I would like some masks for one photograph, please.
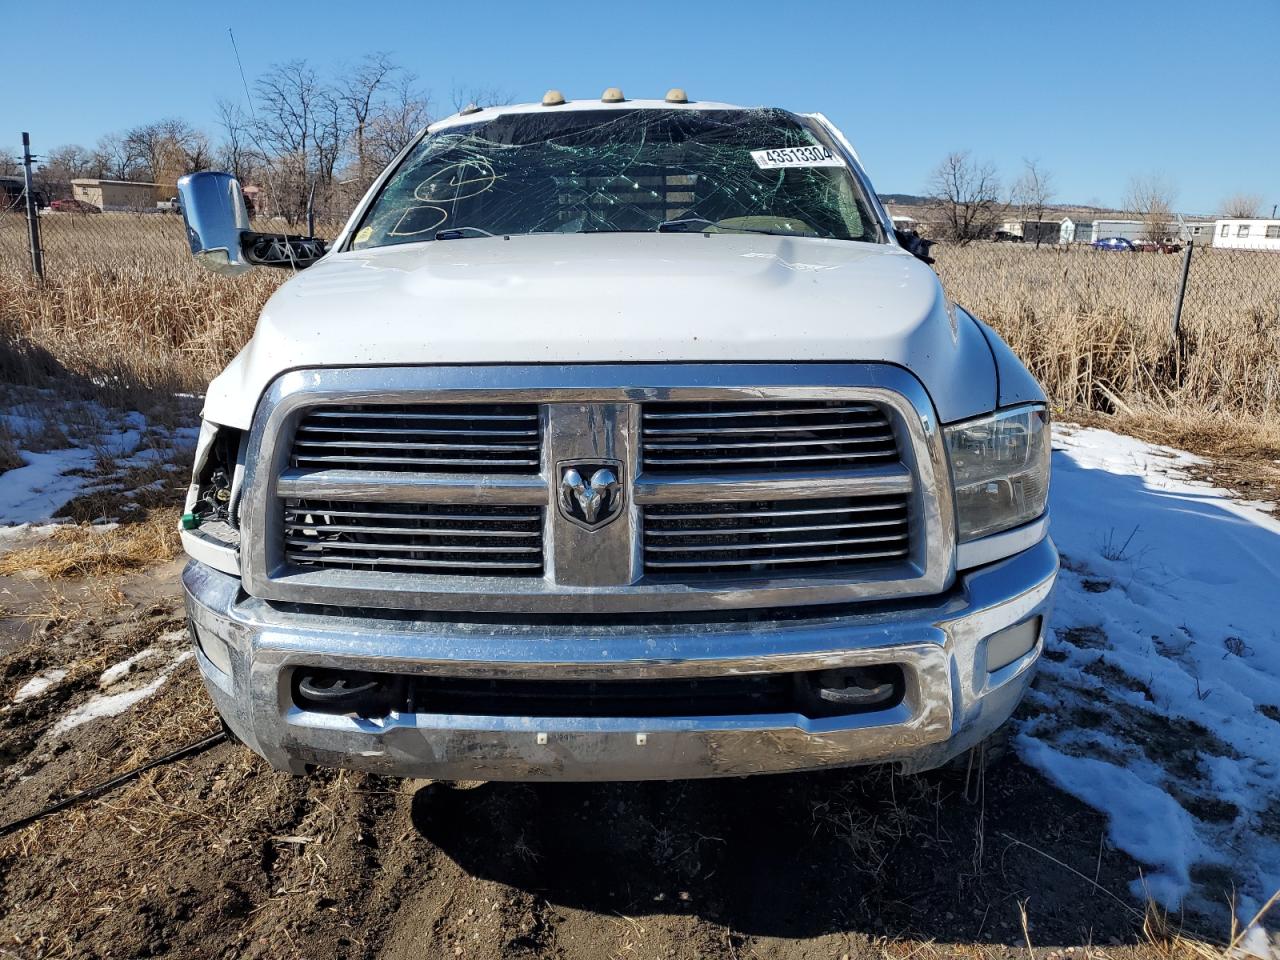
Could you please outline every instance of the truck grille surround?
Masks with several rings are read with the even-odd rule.
[[[853,364],[674,364],[513,367],[395,368],[297,371],[278,378],[260,405],[251,435],[242,516],[245,589],[263,599],[341,606],[510,613],[513,622],[538,613],[661,613],[836,603],[938,593],[951,583],[954,536],[946,461],[934,412],[919,382],[898,368]]]

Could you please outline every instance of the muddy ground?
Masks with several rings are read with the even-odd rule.
[[[568,958],[1022,956],[1070,950],[1074,956],[1163,956],[1143,932],[1142,906],[1126,890],[1141,868],[1107,843],[1102,817],[1051,786],[1006,749],[979,759],[972,770],[907,777],[876,769],[714,781],[593,785],[446,784],[323,771],[299,779],[275,772],[241,746],[227,743],[146,774],[130,785],[0,839],[0,957],[559,957]],[[0,735],[0,820],[7,821],[218,730],[214,712],[185,649],[175,561],[142,571],[76,581],[0,580]],[[147,687],[167,671],[158,691],[115,716],[95,718],[59,735],[58,725],[90,703]],[[14,704],[19,688],[51,669],[67,671],[42,691]],[[143,652],[134,669],[106,684],[102,672]],[[1183,917],[1173,923],[1213,935],[1207,921]]]

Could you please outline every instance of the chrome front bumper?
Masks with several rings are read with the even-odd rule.
[[[639,780],[741,775],[894,761],[911,773],[940,765],[988,736],[1009,718],[1029,684],[1040,651],[1059,560],[1048,537],[1013,557],[960,575],[956,586],[943,597],[864,606],[856,612],[810,619],[650,625],[542,626],[452,622],[411,614],[376,612],[360,615],[318,607],[289,607],[247,597],[237,579],[193,560],[182,574],[188,611],[199,640],[195,654],[210,693],[232,732],[279,769],[301,772],[310,763],[395,775],[444,779],[541,780]],[[817,720],[794,714],[639,719],[497,717],[395,712],[376,721],[299,709],[291,696],[292,671],[302,667],[429,675],[525,679],[629,679],[804,671],[897,663],[904,671],[907,693],[898,705],[876,712]],[[1040,617],[1041,631],[1031,651],[994,672],[986,669],[986,640],[999,630]],[[201,645],[214,649],[228,671],[215,666]]]

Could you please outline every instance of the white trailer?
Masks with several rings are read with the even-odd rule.
[[[1242,218],[1216,220],[1213,241],[1214,248],[1280,251],[1280,219]]]

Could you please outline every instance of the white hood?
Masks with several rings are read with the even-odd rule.
[[[995,366],[985,339],[973,321],[949,308],[936,275],[925,265],[894,245],[742,234],[635,234],[555,234],[434,241],[330,255],[281,287],[265,306],[253,339],[209,388],[205,416],[218,423],[247,429],[259,396],[273,379],[285,370],[319,366],[667,361],[882,361],[908,368],[925,384],[944,423],[989,411],[995,404]]]

